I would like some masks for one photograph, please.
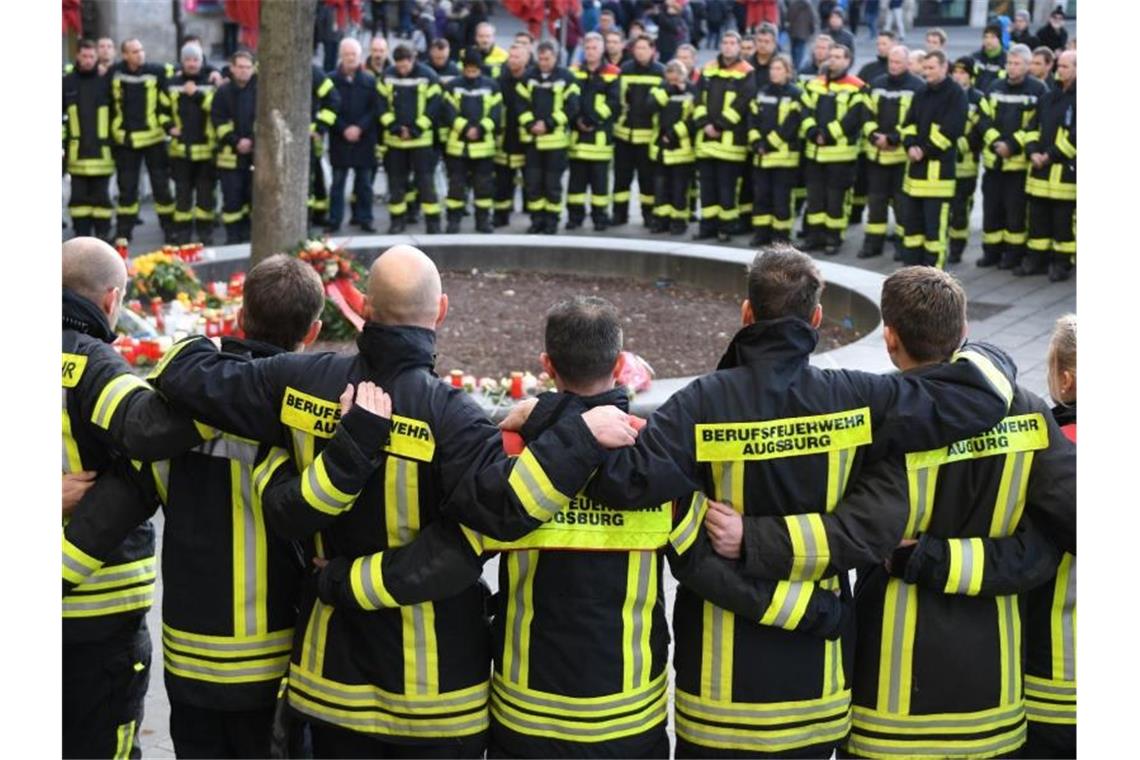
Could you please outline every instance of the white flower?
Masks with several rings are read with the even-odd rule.
[[[308,252],[313,253],[319,252],[325,249],[325,245],[324,241],[314,239],[307,241],[305,247]]]
[[[525,394],[534,394],[538,386],[538,380],[531,372],[526,372],[522,379],[522,389]]]
[[[498,391],[500,386],[497,381],[489,377],[484,377],[479,379],[478,386],[481,391],[485,393],[493,393]]]
[[[478,381],[475,376],[466,373],[462,378],[461,382],[464,389],[468,392],[473,391],[478,385]]]

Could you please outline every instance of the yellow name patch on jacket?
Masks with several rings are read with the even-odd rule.
[[[307,394],[287,386],[281,407],[280,420],[285,425],[319,437],[328,438],[332,437],[340,416],[339,403]]]
[[[427,423],[416,419],[393,415],[389,444],[383,449],[387,452],[399,456],[425,462],[432,462],[434,455],[435,443],[433,434]]]
[[[762,460],[823,453],[870,444],[872,439],[870,407],[855,409],[819,415],[765,421],[699,424],[695,426],[696,446],[696,460],[702,462]]]
[[[947,447],[921,452],[913,452],[906,455],[908,471],[960,461],[1047,448],[1049,443],[1048,427],[1041,413],[1029,413],[1005,418],[993,428],[977,436],[956,442]]]
[[[77,386],[87,365],[87,356],[78,354],[62,353],[62,386],[66,388],[73,388]]]
[[[567,549],[609,551],[653,550],[667,545],[672,526],[672,504],[624,510],[611,509],[580,494],[572,499],[567,508],[556,513],[553,518],[522,538],[512,542],[502,542],[484,537],[483,541],[485,550],[544,549]]]

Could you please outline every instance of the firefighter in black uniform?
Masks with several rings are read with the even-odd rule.
[[[664,66],[654,60],[654,44],[651,38],[640,34],[632,43],[633,60],[622,65],[619,80],[619,93],[621,112],[614,126],[615,150],[612,225],[619,226],[629,222],[630,189],[636,171],[643,222],[648,226],[652,219],[654,175],[654,168],[649,156],[649,145],[652,135],[652,115],[649,110],[649,91],[661,83],[664,77]]]
[[[112,101],[110,131],[115,149],[115,164],[118,186],[116,237],[130,241],[133,229],[139,222],[139,182],[141,166],[145,161],[155,202],[155,209],[164,232],[170,243],[174,200],[170,187],[170,178],[165,144],[166,130],[170,117],[166,88],[167,70],[163,65],[145,63],[145,54],[140,40],[133,38],[124,41],[120,47],[124,59],[110,69]]]
[[[326,136],[330,128],[335,124],[340,105],[340,96],[331,78],[314,63],[311,68],[312,79],[311,94],[311,111],[310,136],[312,140],[310,155],[310,186],[308,202],[310,226],[324,226],[329,208],[328,192],[321,160],[324,153]]]
[[[777,54],[769,66],[770,82],[758,91],[750,106],[748,122],[748,141],[755,155],[750,180],[753,186],[753,213],[751,221],[754,233],[749,245],[755,248],[774,242],[788,242],[793,224],[792,195],[802,150],[801,127],[804,115],[801,89],[792,82],[794,68],[788,56]]]
[[[1024,254],[1027,237],[1026,173],[1030,165],[1025,149],[1028,142],[1038,100],[1047,90],[1039,80],[1028,76],[1028,65],[1031,54],[1027,46],[1013,45],[1007,55],[1007,76],[994,82],[986,89],[980,105],[981,117],[978,129],[982,132],[983,159],[986,170],[983,179],[983,257],[977,264],[982,267],[997,266],[1002,269],[1012,269],[1019,265]]]
[[[110,177],[114,169],[110,138],[105,126],[109,121],[111,102],[110,78],[98,74],[95,43],[83,39],[78,46],[75,67],[63,79],[63,113],[65,120],[65,169],[71,176],[71,190],[68,209],[76,235],[108,238],[112,209],[109,191]]]
[[[852,642],[812,640],[785,630],[799,622],[798,610],[812,598],[816,580],[850,598],[845,575],[825,572],[822,515],[836,505],[869,465],[908,446],[944,445],[992,426],[1004,416],[1011,391],[1009,381],[995,366],[1006,364],[998,351],[968,344],[955,359],[920,377],[888,376],[848,371],[819,371],[808,364],[821,314],[818,297],[824,283],[810,257],[787,248],[759,255],[750,272],[749,296],[742,310],[746,326],[736,335],[717,371],[698,380],[669,399],[649,420],[632,448],[612,452],[585,491],[590,498],[619,509],[704,493],[747,515],[785,515],[786,546],[800,547],[800,556],[758,619],[739,618],[679,587],[674,616],[678,757],[732,755],[734,750],[820,752],[825,757],[846,734],[850,723],[848,677]],[[886,535],[873,519],[863,523],[879,545]],[[755,562],[762,561],[763,553],[744,549],[744,572]]]
[[[976,63],[976,71],[975,86],[985,95],[993,83],[1005,78],[1007,70],[1007,53],[1004,49],[1001,40],[1002,34],[1001,27],[996,24],[989,24],[983,29],[982,47],[971,55]]]
[[[651,157],[656,164],[654,196],[655,196],[653,232],[680,235],[686,231],[689,218],[689,192],[692,185],[695,162],[693,114],[695,110],[697,88],[688,81],[688,73],[683,63],[674,59],[667,64],[665,82],[650,91],[650,107],[653,112],[653,139],[650,146]]]
[[[63,617],[62,688],[63,757],[142,757],[137,742],[149,672],[151,645],[144,617],[152,602],[155,574],[153,526],[144,519],[148,509],[145,493],[132,479],[133,469],[125,459],[173,456],[203,441],[192,420],[173,413],[111,346],[127,279],[126,267],[114,249],[93,237],[74,238],[63,245],[62,279],[63,283],[63,473],[100,472],[100,478],[64,524],[62,556]],[[108,540],[105,528],[106,511],[98,508],[106,504],[141,515],[126,534]],[[105,489],[112,489],[109,498],[99,498]]]
[[[529,65],[529,48],[517,42],[511,46],[507,63],[502,67],[498,82],[503,99],[503,125],[497,136],[495,159],[495,183],[493,227],[508,226],[513,209],[518,176],[525,165],[525,148],[522,143],[518,120],[526,105],[518,91],[518,85],[524,81]]]
[[[980,105],[983,95],[973,84],[976,64],[972,57],[964,56],[954,62],[952,77],[966,93],[968,110],[964,134],[958,140],[955,174],[956,189],[950,212],[950,243],[948,260],[951,264],[960,262],[969,236],[969,218],[972,211],[977,182],[979,157],[982,143],[982,135],[978,128],[981,116]]]
[[[543,41],[537,48],[538,63],[517,87],[525,107],[519,117],[520,139],[526,147],[526,164],[524,170],[526,207],[532,218],[528,233],[556,234],[562,208],[562,177],[567,165],[570,127],[579,117],[579,90],[577,82],[567,69],[557,65],[557,51],[553,42]]]
[[[249,241],[249,217],[252,187],[252,170],[254,123],[256,116],[257,79],[252,54],[239,50],[230,58],[231,79],[216,92],[211,110],[211,118],[219,148],[216,159],[223,196],[222,219],[225,228],[227,245]]]
[[[167,130],[170,137],[169,150],[170,162],[175,188],[176,207],[173,216],[174,238],[177,243],[199,242],[211,244],[215,205],[214,130],[209,116],[216,89],[203,65],[204,59],[201,48],[195,44],[189,43],[183,46],[181,57],[182,68],[166,83],[172,118]]]
[[[424,212],[426,232],[431,234],[440,232],[441,210],[434,183],[434,143],[441,92],[437,74],[425,65],[415,62],[413,50],[401,44],[393,53],[393,64],[386,72],[381,88],[383,114],[380,119],[381,130],[386,147],[385,168],[389,183],[389,210],[392,218],[389,233],[396,234],[405,231],[407,225],[408,203],[406,195],[410,177],[414,174],[418,199]]]
[[[873,565],[860,580],[855,661],[853,730],[845,748],[857,756],[878,757],[885,753],[942,757],[1009,756],[1026,741],[1019,593],[1028,591],[1054,575],[1062,551],[1076,552],[1076,453],[1040,398],[1015,385],[1009,412],[996,427],[946,447],[907,454],[905,470],[910,496],[906,531],[899,550],[891,557],[889,573]],[[893,362],[908,376],[948,357],[959,343],[966,321],[966,293],[948,274],[907,267],[891,276],[883,285],[882,306],[886,344]]]
[[[609,169],[614,156],[613,124],[620,107],[618,84],[620,69],[604,60],[604,43],[601,35],[591,32],[585,36],[583,43],[584,61],[569,68],[579,86],[580,113],[574,124],[570,135],[569,158],[569,177],[567,191],[568,220],[565,229],[570,230],[581,227],[586,215],[587,189],[590,193],[591,218],[596,231],[604,231],[609,224],[608,210],[611,199],[609,191]]]
[[[698,99],[694,117],[696,157],[699,163],[701,200],[701,220],[696,239],[716,237],[724,243],[737,230],[736,223],[741,213],[738,203],[739,188],[747,165],[747,122],[748,110],[755,92],[751,68],[740,56],[740,35],[728,31],[721,37],[719,57],[704,66],[698,88]]]
[[[457,233],[466,207],[469,187],[474,197],[476,232],[493,233],[491,218],[494,189],[494,160],[496,136],[502,124],[503,100],[496,81],[482,72],[482,55],[474,47],[465,52],[462,76],[445,85],[440,122],[448,126],[445,149],[448,178],[447,210],[448,216],[446,233]]]
[[[896,34],[890,30],[884,30],[879,32],[876,38],[876,58],[862,66],[856,76],[870,87],[878,77],[888,74],[888,58],[890,51],[895,45]],[[868,156],[862,151],[857,159],[855,183],[853,187],[852,208],[849,216],[852,224],[862,223],[864,207],[868,204]]]
[[[633,440],[625,415],[612,408],[567,416],[530,445],[513,464],[506,459],[497,429],[468,396],[433,375],[435,328],[447,314],[437,269],[421,251],[401,245],[380,255],[369,274],[369,321],[359,339],[360,354],[285,355],[255,362],[216,352],[207,340],[182,342],[156,382],[162,391],[206,422],[235,434],[284,447],[254,475],[253,489],[263,494],[270,521],[280,535],[312,536],[320,558],[357,557],[400,547],[442,519],[460,520],[473,531],[502,540],[516,539],[565,508],[604,456],[590,431],[598,430],[604,442]],[[489,643],[483,617],[484,594],[477,583],[398,609],[361,613],[321,603],[309,589],[303,598],[288,682],[289,706],[313,723],[314,752],[321,757],[371,756],[440,751],[445,743],[456,756],[480,756],[487,724]],[[377,430],[356,407],[341,417],[346,386],[375,379],[391,394],[392,420]],[[381,601],[392,599],[382,569],[378,562],[359,587],[360,592]],[[265,489],[291,455],[299,477],[285,479],[280,500],[276,488]],[[360,691],[381,695],[361,710]]]
[[[867,179],[867,201],[868,211],[863,246],[857,257],[866,258],[881,255],[887,233],[888,206],[894,206],[897,223],[901,229],[902,176],[906,165],[906,153],[899,130],[911,107],[915,94],[924,88],[923,80],[907,71],[908,51],[904,46],[896,46],[888,53],[888,72],[869,82],[867,97],[868,118],[863,128],[864,139],[862,155]]]
[[[948,76],[948,62],[944,53],[936,50],[928,53],[923,63],[926,86],[916,94],[900,128],[902,142],[908,157],[902,186],[903,200],[902,225],[904,229],[903,254],[905,263],[944,267],[947,252],[950,205],[956,191],[955,178],[957,143],[964,132],[968,109],[965,91]]]
[[[1077,102],[1076,85],[1076,51],[1066,51],[1058,57],[1058,85],[1039,100],[1026,149],[1031,165],[1026,187],[1029,198],[1029,231],[1027,257],[1015,274],[1034,274],[1048,270],[1051,281],[1068,280],[1075,259],[1076,247],[1075,235]]]
[[[745,61],[752,67],[752,88],[754,94],[767,86],[770,80],[770,66],[778,48],[778,32],[775,26],[765,22],[758,27],[753,38],[755,50],[754,54],[745,57]],[[739,216],[734,224],[733,234],[742,233],[751,229],[754,206],[753,192],[754,188],[749,176],[748,162],[746,161],[738,197]]]

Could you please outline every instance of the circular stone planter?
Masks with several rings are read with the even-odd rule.
[[[381,252],[398,243],[414,244],[432,258],[441,269],[487,269],[522,270],[630,278],[649,281],[666,278],[675,282],[744,296],[746,289],[746,269],[755,255],[752,249],[695,244],[682,241],[559,235],[551,236],[459,234],[340,237],[332,238],[367,267]],[[810,357],[813,364],[825,368],[846,368],[880,372],[893,369],[883,345],[878,301],[883,277],[876,273],[819,259],[815,260],[827,284],[822,297],[824,313],[833,319],[848,320],[864,337],[833,350]],[[248,267],[249,245],[207,248],[194,268],[202,281],[222,280]],[[648,415],[672,394],[692,381],[694,377],[656,378],[650,390],[635,397],[631,410],[640,415]],[[502,417],[506,409],[485,404],[492,417]]]

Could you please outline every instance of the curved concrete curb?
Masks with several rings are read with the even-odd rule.
[[[745,272],[755,253],[752,249],[691,243],[677,240],[649,240],[566,235],[550,236],[461,234],[455,235],[374,235],[331,238],[332,242],[353,251],[366,266],[382,251],[395,244],[406,243],[421,248],[442,267],[518,269],[652,279],[663,278],[717,290],[743,293]],[[812,355],[811,362],[818,367],[859,369],[878,373],[893,369],[882,343],[882,327],[877,305],[884,276],[867,270],[815,259],[828,285],[823,298],[825,312],[833,317],[848,318],[860,326],[871,326],[866,335],[857,341],[825,353]],[[203,281],[227,278],[232,272],[244,269],[249,255],[249,245],[206,248],[195,267]],[[657,379],[648,393],[639,394],[632,405],[634,413],[649,414],[694,377]],[[500,418],[506,410],[485,404],[491,417]]]

